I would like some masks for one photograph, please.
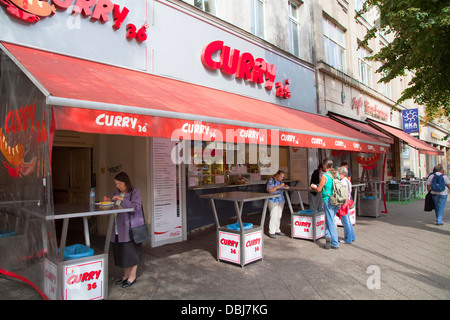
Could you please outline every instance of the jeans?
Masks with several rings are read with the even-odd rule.
[[[343,225],[344,231],[344,239],[345,243],[353,243],[351,242],[355,241],[355,235],[354,231],[349,214],[348,214],[341,217],[341,221]]]
[[[335,216],[337,211],[338,211],[339,207],[335,206],[332,206],[329,201],[328,199],[324,204],[325,214],[326,217],[325,222],[326,229],[325,231],[325,235],[327,238],[331,238],[331,246],[335,247],[339,247],[338,237],[337,232],[336,225],[334,221]]]
[[[442,224],[442,221],[444,210],[447,200],[448,195],[446,195],[432,194],[432,198],[435,204],[436,223],[438,224]]]

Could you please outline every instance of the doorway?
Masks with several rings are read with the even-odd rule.
[[[95,187],[95,181],[91,178],[92,174],[92,148],[78,147],[54,147],[52,154],[52,175],[54,203],[85,203],[89,202],[89,194],[91,187]]]

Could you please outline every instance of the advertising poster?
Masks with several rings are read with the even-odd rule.
[[[171,139],[154,138],[152,145],[152,190],[153,194],[152,209],[152,246],[156,246],[168,243],[182,241],[182,219],[180,198],[181,178],[180,166],[172,162],[171,154],[172,150],[177,147],[176,142],[169,140]]]

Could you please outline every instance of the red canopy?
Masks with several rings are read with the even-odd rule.
[[[181,137],[194,140],[212,140],[249,143],[258,143],[302,147],[336,149],[363,152],[388,153],[389,145],[350,128],[327,117],[304,112],[239,95],[138,71],[103,64],[16,45],[3,43],[22,68],[47,96],[47,103],[53,106],[57,129],[96,133],[133,135],[163,137]]]
[[[424,154],[437,155],[444,155],[444,152],[438,149],[431,146],[425,142],[418,139],[403,131],[399,129],[394,128],[368,119],[369,123],[373,126],[384,131],[385,132],[400,139],[409,145],[417,149],[420,153]]]

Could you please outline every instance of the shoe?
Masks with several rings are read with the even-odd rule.
[[[330,249],[331,245],[331,238],[328,238],[327,236],[325,246],[324,248],[326,249]]]
[[[276,235],[274,234],[269,234],[269,237],[273,239],[276,239]]]
[[[277,232],[275,234],[280,236],[284,236],[286,235],[282,232]]]
[[[122,286],[122,288],[127,288],[133,285],[136,281],[136,278],[133,282],[129,282],[127,279],[126,281]]]
[[[115,285],[122,285],[129,279],[122,279],[120,280],[116,282],[115,281]]]
[[[331,249],[339,249],[339,247],[331,246]]]

